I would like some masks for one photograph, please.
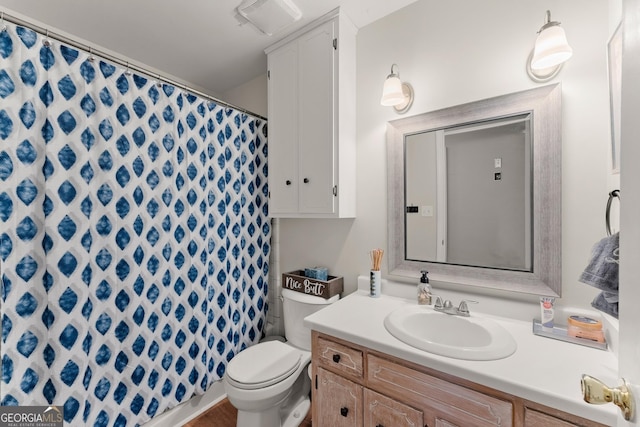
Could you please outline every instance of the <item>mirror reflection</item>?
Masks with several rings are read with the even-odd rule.
[[[405,164],[405,197],[407,204],[405,210],[406,260],[441,262],[452,264],[524,271],[531,271],[532,266],[531,139],[531,114],[527,113],[407,135],[404,140]]]

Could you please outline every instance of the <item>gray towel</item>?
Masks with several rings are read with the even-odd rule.
[[[591,304],[594,308],[611,315],[616,318],[618,318],[618,293],[609,293],[603,291],[598,294],[594,299]]]
[[[590,261],[588,265],[580,276],[579,281],[609,293],[618,292],[619,278],[619,233],[616,233],[599,241],[593,248]]]

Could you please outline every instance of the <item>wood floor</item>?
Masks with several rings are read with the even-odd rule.
[[[195,419],[187,423],[182,427],[235,427],[236,425],[237,410],[231,405],[227,399],[225,399]],[[310,410],[300,426],[301,427],[312,427]]]

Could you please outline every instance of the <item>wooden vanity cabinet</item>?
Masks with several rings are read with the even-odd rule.
[[[312,401],[312,418],[315,427],[354,426],[380,427],[401,426],[456,427],[492,427],[567,427],[571,426],[594,427],[606,427],[600,424],[508,394],[415,364],[333,337],[313,331],[312,336],[312,370],[313,374]]]

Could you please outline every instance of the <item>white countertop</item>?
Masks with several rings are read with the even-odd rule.
[[[395,338],[385,328],[383,321],[389,313],[403,305],[416,303],[416,301],[388,295],[372,299],[366,291],[360,290],[305,318],[304,325],[314,330],[452,375],[607,425],[615,425],[618,408],[613,405],[591,405],[583,402],[579,380],[583,374],[589,374],[611,386],[619,384],[617,359],[612,352],[533,335],[531,321],[516,320],[483,314],[504,326],[516,339],[518,347],[515,353],[506,358],[492,361],[474,361],[455,359],[426,352],[408,345]]]

